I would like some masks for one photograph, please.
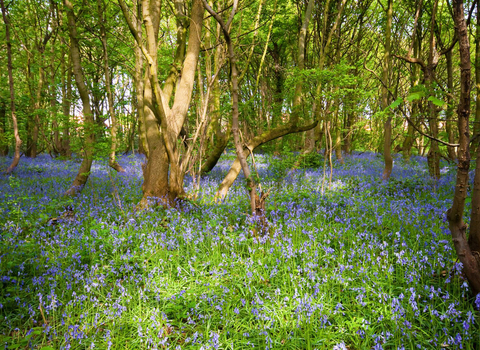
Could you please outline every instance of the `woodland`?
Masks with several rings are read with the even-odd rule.
[[[479,0],[0,0],[0,297],[0,347],[7,349],[373,349],[480,349],[480,41]]]

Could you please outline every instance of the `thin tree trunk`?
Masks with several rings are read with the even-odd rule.
[[[303,83],[300,79],[296,84],[292,112],[289,123],[278,127],[259,135],[248,141],[246,151],[252,152],[257,147],[265,143],[289,134],[312,129],[317,123],[316,122],[311,126],[302,128],[297,126],[299,118],[302,101],[303,87]],[[305,39],[310,19],[312,15],[314,0],[309,0],[300,32],[298,44],[298,56],[297,65],[299,69],[304,69],[305,63]],[[223,200],[226,196],[230,187],[232,186],[240,171],[243,167],[238,155],[226,176],[220,185],[215,196],[216,201]]]
[[[305,68],[305,52],[306,38],[310,21],[314,7],[314,0],[309,0],[305,13],[299,35],[297,56],[298,54],[297,63],[297,67],[299,71],[303,71]],[[295,87],[295,92],[293,101],[292,112],[290,116],[290,123],[295,126],[299,121],[303,105],[303,80],[299,79]],[[315,131],[312,129],[305,133],[305,141],[304,152],[313,152],[315,148]],[[330,0],[327,0],[326,6],[328,6]],[[315,111],[314,113],[313,119],[315,119]]]
[[[244,150],[246,151],[251,150],[252,152],[258,147],[268,142],[290,134],[308,131],[315,127],[319,121],[315,121],[314,123],[304,126],[293,125],[290,123],[283,125],[269,131],[267,131],[263,134],[256,136],[250,140]],[[236,158],[229,171],[220,185],[215,196],[216,201],[222,201],[226,196],[230,187],[232,186],[240,171],[241,167],[239,160]]]
[[[145,114],[144,91],[145,88],[144,83],[144,73],[143,69],[144,63],[144,57],[140,47],[135,40],[135,70],[134,79],[136,102],[137,119],[138,123],[139,145],[139,152],[145,155],[148,161],[149,155],[149,151],[145,125],[146,121]],[[142,6],[140,0],[137,0],[137,20],[134,24],[138,33],[142,33]]]
[[[49,69],[50,71],[50,104],[52,116],[53,142],[53,153],[57,156],[61,153],[60,130],[58,120],[59,116],[57,102],[57,87],[55,83],[55,72],[56,74],[55,65],[55,61],[57,58],[55,54],[55,46],[54,43],[51,47],[51,57]]]
[[[82,101],[83,112],[84,152],[84,156],[78,172],[70,188],[66,191],[66,195],[74,196],[82,190],[88,179],[93,161],[94,145],[95,141],[94,122],[93,116],[91,108],[89,93],[85,81],[84,73],[82,69],[80,52],[77,33],[76,22],[73,5],[69,0],[64,0],[68,21],[68,25],[70,40],[70,53],[73,66],[73,72],[75,76],[76,85]]]
[[[221,64],[223,47],[222,45],[217,45],[213,57],[213,68],[212,66],[210,57],[206,57],[206,69],[207,77],[214,80],[210,95],[211,97],[208,102],[209,104],[210,122],[207,129],[207,141],[210,146],[210,152],[207,153],[206,158],[202,165],[201,174],[209,173],[217,163],[225,149],[231,136],[231,120],[228,121],[225,132],[222,131],[222,117],[220,111],[220,97],[221,95],[219,79],[219,75],[214,72],[218,72]],[[209,45],[212,45],[210,32],[208,29],[206,33]],[[217,22],[217,35],[220,35],[220,26]]]
[[[15,151],[13,160],[9,167],[7,168],[6,173],[11,173],[15,169],[19,162],[20,156],[20,148],[22,142],[20,138],[15,110],[15,101],[14,86],[13,77],[12,54],[11,49],[10,26],[10,21],[7,15],[6,10],[4,3],[4,0],[0,0],[1,9],[6,31],[5,36],[6,34],[7,52],[8,61],[7,65],[10,95],[10,103],[12,123],[14,133],[15,143]]]
[[[117,130],[117,121],[115,112],[114,107],[114,100],[111,88],[110,79],[110,73],[108,61],[107,36],[106,37],[105,22],[106,22],[105,17],[104,5],[103,0],[97,0],[97,4],[99,17],[100,33],[103,50],[104,71],[105,77],[105,84],[107,95],[109,112],[111,120],[110,133],[111,131],[111,146],[109,156],[109,166],[118,172],[125,172],[122,166],[119,165],[116,159]]]
[[[391,33],[393,10],[393,4],[392,0],[388,0],[386,19],[385,46],[383,73],[382,102],[382,108],[387,115],[387,117],[384,126],[384,147],[383,151],[384,155],[384,162],[385,164],[382,177],[384,181],[389,179],[393,168],[393,159],[391,154],[392,142],[392,120],[391,111],[388,110],[389,102],[389,94],[388,90],[389,84],[389,79],[391,60],[390,54],[391,48]]]
[[[257,185],[251,174],[246,158],[240,137],[239,122],[239,111],[238,107],[239,99],[238,73],[236,63],[236,57],[234,51],[233,43],[230,36],[230,26],[234,16],[238,4],[238,0],[234,0],[232,9],[229,20],[226,25],[222,18],[211,8],[205,0],[203,0],[204,5],[207,10],[217,21],[220,25],[227,45],[231,71],[232,95],[232,130],[237,157],[243,171],[247,184],[247,189],[250,195],[251,215],[257,215],[256,207],[257,207],[256,203],[259,198],[258,197],[256,189]],[[260,216],[264,216],[264,213],[260,212]]]
[[[70,137],[70,113],[72,97],[72,70],[70,67],[70,54],[62,52],[61,56],[62,82],[62,112],[63,116],[62,120],[63,128],[59,146],[61,156],[71,158]],[[65,53],[67,56],[67,62],[65,62]],[[61,38],[62,42],[64,40]]]
[[[415,141],[415,129],[411,123],[407,123],[407,134],[404,140],[402,147],[403,156],[406,161],[409,161],[410,159],[412,147]],[[411,68],[411,87],[413,88],[418,85],[419,81],[418,74],[418,66],[414,64]],[[419,107],[420,101],[414,100],[411,106],[411,119],[415,122],[419,113]],[[414,33],[413,38],[414,56],[418,58],[419,44],[419,39],[416,33]]]
[[[433,91],[433,85],[435,70],[438,60],[436,53],[434,29],[438,4],[438,0],[435,0],[433,6],[431,22],[430,35],[428,63],[424,71],[425,83],[428,92]],[[430,142],[430,148],[427,154],[427,158],[430,176],[436,179],[440,179],[440,156],[438,142],[432,139]],[[427,101],[429,115],[428,120],[429,121],[430,133],[434,138],[438,138],[438,129],[437,110],[432,101]]]
[[[447,85],[448,93],[447,98],[446,121],[445,125],[448,138],[448,142],[453,144],[456,143],[456,138],[455,136],[453,119],[454,111],[452,97],[454,87],[453,84],[453,70],[452,55],[452,51],[450,51],[445,54],[447,66]],[[449,146],[447,146],[448,155],[450,160],[456,160],[456,148]],[[476,77],[480,78],[480,73],[476,68]],[[479,103],[478,100],[479,95],[477,97],[477,109],[480,105],[480,101]]]
[[[327,54],[329,50],[333,35],[340,25],[345,6],[348,0],[342,0],[337,2],[338,10],[335,21],[329,31],[327,27],[328,23],[330,5],[331,1],[330,0],[326,0],[324,7],[323,20],[323,24],[320,28],[320,25],[316,26],[322,31],[317,35],[320,37],[319,50],[319,61],[317,69],[322,72],[324,70]],[[321,135],[321,132],[315,132],[315,130],[309,130],[305,135],[305,153],[313,152],[315,149],[315,135]],[[321,113],[321,107],[322,105],[320,100],[322,85],[321,81],[317,81],[316,95],[317,97],[315,103],[316,109],[313,114],[313,120],[318,120]]]
[[[462,0],[453,0],[453,17],[460,50],[461,89],[459,102],[457,110],[458,118],[459,140],[457,177],[452,207],[447,211],[447,216],[454,246],[458,257],[463,266],[463,270],[470,284],[471,289],[474,295],[480,293],[480,265],[479,254],[478,239],[480,236],[480,231],[477,226],[473,231],[471,226],[470,236],[475,236],[471,239],[472,246],[467,242],[466,235],[467,227],[463,220],[463,215],[466,197],[468,190],[468,177],[470,162],[470,154],[469,150],[470,136],[469,130],[471,79],[470,47]],[[474,184],[474,191],[472,199],[472,215],[471,219],[478,222],[480,202],[480,154],[477,154],[476,170]]]
[[[334,100],[334,108],[335,136],[335,140],[334,147],[337,160],[342,164],[344,164],[344,161],[342,153],[342,121],[339,116],[340,104],[340,99],[337,95]],[[335,64],[339,64],[341,57],[340,46],[341,28],[341,24],[338,25],[337,40],[336,51]],[[338,87],[335,87],[335,90],[338,91]]]
[[[7,156],[9,151],[8,140],[7,140],[5,135],[6,127],[6,105],[4,101],[2,101],[4,100],[0,101],[0,156]]]
[[[480,0],[476,0],[476,6],[477,15],[476,22],[475,45],[475,82],[476,86],[475,93],[476,91],[475,111],[475,115],[473,131],[474,138],[472,145],[472,153],[475,153],[480,144],[480,17],[478,14],[480,10]]]
[[[43,50],[39,50],[40,59],[39,64],[39,77],[34,103],[34,112],[32,127],[31,131],[32,131],[29,147],[27,147],[27,156],[35,159],[37,155],[38,141],[40,122],[39,110],[41,106],[41,94],[43,89],[44,83],[45,77],[44,79],[43,58]]]

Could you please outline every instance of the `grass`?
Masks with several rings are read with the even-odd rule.
[[[71,349],[245,349],[249,348],[288,349],[477,349],[480,343],[478,315],[453,250],[445,214],[451,203],[455,170],[445,164],[442,179],[436,183],[429,179],[425,159],[415,156],[409,164],[397,158],[390,183],[381,183],[382,160],[377,154],[365,153],[347,157],[344,166],[335,163],[331,188],[321,193],[322,168],[307,168],[290,171],[291,157],[257,156],[256,161],[264,188],[274,187],[267,203],[270,232],[265,238],[255,234],[255,224],[247,217],[248,207],[245,191],[238,180],[223,203],[212,204],[213,194],[232,161],[226,157],[202,183],[197,205],[186,204],[181,211],[157,208],[136,214],[133,209],[141,196],[141,159],[133,156],[120,158],[120,164],[127,169],[126,176],[111,173],[105,162],[95,162],[88,185],[74,201],[62,199],[61,194],[67,188],[78,167],[78,163],[50,159],[44,155],[34,160],[23,158],[14,175],[0,177],[0,341],[6,348]],[[68,205],[74,208],[74,217],[61,214]],[[192,181],[186,179],[187,192],[193,189]],[[0,168],[6,167],[8,160],[1,159]]]

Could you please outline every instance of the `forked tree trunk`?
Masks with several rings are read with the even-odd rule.
[[[0,0],[1,9],[6,31],[5,36],[6,34],[7,52],[8,64],[7,64],[10,95],[10,103],[12,123],[14,133],[15,143],[15,151],[13,160],[9,167],[7,168],[6,173],[11,173],[15,169],[19,162],[20,156],[20,148],[22,142],[20,138],[15,110],[15,99],[13,77],[12,55],[11,50],[10,27],[10,21],[7,15],[6,10],[4,3],[4,0]]]
[[[103,0],[97,0],[98,13],[99,17],[100,33],[103,50],[104,71],[105,79],[105,84],[107,95],[109,112],[111,120],[110,130],[111,134],[111,146],[109,156],[109,166],[118,172],[125,172],[122,166],[117,162],[116,157],[117,131],[117,121],[115,112],[114,107],[114,100],[110,82],[110,73],[108,61],[107,36],[106,37],[105,22],[106,22],[105,17],[104,5]]]
[[[85,81],[84,73],[82,69],[80,52],[77,33],[76,22],[73,6],[70,0],[64,0],[68,21],[68,25],[70,40],[70,52],[76,84],[78,90],[82,101],[84,144],[84,156],[78,172],[70,188],[66,191],[66,195],[74,196],[82,190],[88,179],[93,161],[94,145],[95,141],[94,122],[93,116],[91,108],[89,93]]]
[[[458,257],[463,266],[463,271],[469,282],[473,295],[480,293],[480,227],[477,223],[480,223],[480,154],[477,153],[477,159],[475,172],[474,187],[472,195],[472,206],[470,232],[468,243],[466,237],[467,227],[463,220],[464,207],[468,189],[468,177],[470,161],[470,154],[469,147],[470,139],[469,126],[470,110],[471,78],[470,47],[462,0],[453,0],[453,18],[458,39],[460,52],[461,87],[460,98],[457,110],[459,135],[458,163],[456,183],[452,207],[447,211],[447,216],[454,246]]]
[[[175,6],[175,14],[177,21],[177,49],[174,60],[175,69],[171,69],[162,90],[158,79],[157,50],[161,0],[142,0],[143,24],[146,36],[146,47],[143,41],[141,28],[131,19],[126,3],[122,0],[118,0],[130,30],[147,63],[147,69],[143,88],[144,118],[144,123],[140,125],[145,127],[146,142],[148,150],[147,162],[143,168],[144,172],[143,197],[138,206],[139,210],[149,205],[149,198],[153,197],[165,205],[174,205],[177,198],[184,196],[183,181],[190,157],[181,157],[177,141],[186,118],[192,95],[196,69],[199,55],[203,14],[204,10],[200,0],[194,0],[191,8],[188,41],[188,47],[185,51],[187,39],[186,34],[186,23],[187,17],[183,12],[185,5],[184,1],[176,1]],[[174,90],[175,90],[172,108],[169,103]],[[182,64],[181,73],[177,72]],[[177,80],[180,75],[181,79]]]

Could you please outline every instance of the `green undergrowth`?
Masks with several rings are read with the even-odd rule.
[[[231,189],[228,199],[218,205],[211,200],[221,173],[204,178],[198,203],[182,203],[179,208],[166,210],[160,207],[141,212],[134,212],[134,204],[140,197],[140,168],[135,159],[124,177],[109,173],[101,164],[81,195],[73,201],[59,200],[55,174],[42,167],[41,178],[22,177],[21,172],[41,166],[29,164],[19,169],[17,180],[2,178],[0,184],[4,190],[0,247],[0,342],[8,348],[63,349],[247,349],[251,348],[286,349],[478,349],[479,343],[478,312],[454,253],[445,218],[452,194],[453,172],[447,167],[443,179],[435,184],[429,179],[423,159],[408,163],[398,160],[391,181],[380,182],[381,161],[372,154],[347,157],[345,165],[336,164],[331,183],[327,179],[322,193],[323,171],[322,167],[293,169],[272,156],[258,156],[256,160],[264,188],[273,188],[267,202],[268,231],[264,235],[247,214],[248,202],[240,181]],[[74,172],[75,166],[67,166],[67,171]],[[30,193],[22,198],[15,193]],[[35,180],[37,187],[28,189]]]

